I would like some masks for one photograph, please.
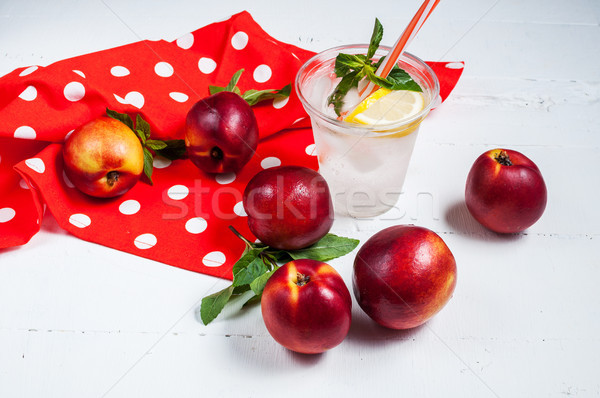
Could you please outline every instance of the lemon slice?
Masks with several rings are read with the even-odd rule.
[[[410,117],[416,115],[424,109],[425,103],[422,93],[404,90],[393,91],[384,88],[380,88],[360,103],[344,120],[348,122],[369,125],[380,125],[394,123]]]

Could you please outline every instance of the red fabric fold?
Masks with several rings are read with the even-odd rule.
[[[311,129],[306,127],[307,116],[294,92],[287,100],[266,101],[254,106],[261,138],[256,155],[238,174],[208,175],[201,172],[188,160],[155,159],[154,186],[142,181],[120,198],[105,200],[88,197],[74,188],[63,173],[61,149],[65,136],[76,127],[103,114],[106,107],[135,116],[139,112],[151,125],[153,138],[167,139],[182,138],[185,116],[193,103],[208,95],[208,85],[225,86],[235,71],[244,68],[238,87],[242,90],[279,88],[293,82],[297,70],[313,53],[271,38],[245,11],[223,22],[212,24],[188,34],[173,42],[159,41],[144,41],[64,60],[45,67],[32,66],[18,69],[0,79],[0,248],[25,244],[37,231],[46,205],[62,227],[82,239],[186,269],[226,278],[231,278],[231,267],[241,254],[245,245],[228,230],[230,224],[251,238],[241,204],[241,195],[248,180],[261,169],[280,164],[297,164],[317,169]],[[460,76],[463,64],[430,63],[440,78],[443,99],[449,94]]]

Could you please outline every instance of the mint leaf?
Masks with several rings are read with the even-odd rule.
[[[375,53],[378,48],[380,43],[383,36],[383,27],[380,21],[376,17],[375,23],[370,42],[367,55],[367,59],[371,59],[375,54]]]
[[[324,262],[344,255],[349,253],[356,248],[359,243],[359,240],[342,237],[332,234],[326,234],[323,238],[313,245],[306,248],[293,251],[288,251],[289,255],[295,260],[300,259],[311,259]]]
[[[408,73],[396,65],[390,72],[386,80],[392,83],[392,87],[389,89],[396,90],[407,90],[411,91],[422,92],[422,88],[416,83]]]
[[[362,68],[366,65],[366,57],[353,54],[348,54],[340,53],[336,58],[334,69],[336,76],[341,77],[347,74],[352,70],[358,70]]]
[[[131,129],[134,130],[133,121],[129,115],[125,113],[120,113],[116,111],[106,108],[106,115],[125,124]]]
[[[183,158],[186,152],[185,140],[181,139],[175,139],[173,140],[168,140],[162,141],[167,145],[164,149],[156,150],[157,154],[170,160],[174,160]]]
[[[144,162],[143,171],[146,176],[148,179],[151,185],[153,185],[152,177],[153,167],[153,156],[151,152],[145,147],[143,149],[144,158]]]
[[[344,98],[350,89],[358,87],[358,84],[362,78],[362,76],[360,76],[358,71],[354,71],[345,75],[340,82],[336,87],[328,99],[328,103],[334,105],[334,109],[337,115],[340,116],[344,103]]]
[[[200,313],[202,322],[207,325],[215,319],[222,310],[231,297],[234,290],[234,286],[232,285],[218,292],[203,298],[201,304]]]
[[[148,139],[145,143],[147,148],[151,149],[155,151],[156,151],[167,148],[167,143],[161,140],[156,140]]]
[[[380,58],[376,63],[372,60],[383,36],[383,27],[379,20],[376,19],[368,50],[366,55],[356,54],[347,54],[341,53],[337,55],[334,69],[336,76],[342,78],[328,99],[328,104],[333,105],[337,115],[340,116],[344,103],[344,99],[346,95],[352,88],[357,87],[360,82],[364,77],[378,86],[394,90],[401,90],[422,91],[419,85],[404,71],[396,65],[386,79],[376,75],[376,71],[383,61],[385,57]]]
[[[253,248],[241,257],[233,266],[233,285],[238,286],[250,284],[255,279],[264,273],[268,271],[266,264],[260,255],[266,248],[255,249]]]
[[[252,106],[261,101],[269,99],[284,98],[289,97],[291,90],[291,83],[278,90],[267,89],[265,90],[253,90],[255,89],[247,90],[241,97],[251,106]]]

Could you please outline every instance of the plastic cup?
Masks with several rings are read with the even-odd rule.
[[[319,165],[319,171],[328,183],[332,196],[336,213],[359,218],[376,216],[384,213],[394,207],[400,195],[421,122],[439,102],[439,83],[435,74],[422,60],[408,53],[404,53],[398,60],[398,65],[408,73],[422,87],[425,104],[424,109],[416,115],[392,124],[362,125],[340,121],[327,104],[328,98],[340,79],[334,75],[335,57],[340,53],[355,54],[367,54],[368,45],[346,45],[327,50],[316,55],[310,59],[300,68],[295,81],[295,88],[301,101],[311,120]],[[380,46],[374,58],[384,56],[390,51],[389,47]]]

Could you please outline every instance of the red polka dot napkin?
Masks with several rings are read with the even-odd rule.
[[[242,91],[250,89],[278,89],[292,82],[298,69],[313,53],[276,40],[263,31],[246,11],[223,22],[212,24],[181,37],[174,42],[144,41],[61,61],[46,67],[34,66],[18,69],[0,79],[0,248],[24,244],[38,231],[45,208],[50,210],[61,227],[82,239],[186,269],[231,279],[231,267],[243,252],[244,244],[228,230],[230,224],[251,239],[241,201],[246,182],[260,170],[282,164],[295,164],[317,169],[312,133],[307,123],[307,116],[294,92],[289,99],[264,101],[253,107],[257,117],[261,140],[254,158],[237,174],[208,175],[200,171],[188,160],[155,159],[152,187],[143,179],[125,195],[112,199],[95,199],[80,193],[63,173],[62,142],[73,129],[103,114],[106,107],[135,116],[139,112],[151,125],[154,139],[182,139],[185,115],[194,103],[208,94],[208,85],[225,86],[237,69],[245,70],[238,85]],[[440,78],[443,99],[449,94],[462,72],[463,63],[430,63]]]

